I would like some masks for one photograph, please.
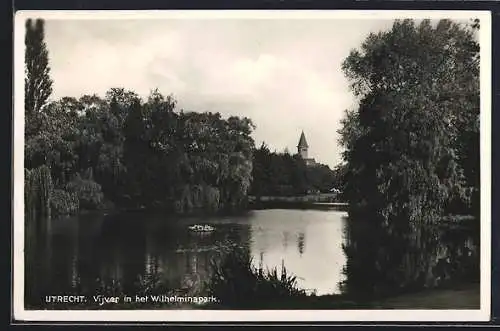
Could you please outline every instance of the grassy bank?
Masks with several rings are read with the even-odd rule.
[[[394,296],[374,301],[360,302],[343,295],[306,296],[284,300],[280,302],[265,302],[260,306],[252,309],[291,309],[336,310],[359,309],[375,310],[378,309],[480,309],[480,288],[479,283],[467,283],[454,286],[453,288],[429,289],[417,292]],[[232,307],[221,304],[212,304],[199,307],[203,309],[219,309],[217,310],[231,309]]]
[[[480,283],[474,283],[472,284],[462,284],[453,288],[424,290],[419,292],[397,296],[370,303],[374,309],[480,309]]]
[[[376,299],[365,297],[354,297],[349,294],[315,296],[309,295],[298,287],[295,276],[288,273],[283,265],[281,275],[276,268],[268,271],[253,267],[250,257],[245,253],[235,251],[228,254],[222,262],[214,266],[215,272],[207,285],[209,294],[220,299],[219,303],[204,306],[205,309],[479,309],[479,284],[472,281],[448,281],[437,287],[411,291],[387,292],[383,297],[377,296]]]

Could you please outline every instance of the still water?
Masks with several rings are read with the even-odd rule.
[[[210,279],[213,261],[221,261],[228,251],[241,248],[250,253],[255,268],[283,269],[297,277],[297,285],[309,293],[347,295],[356,302],[375,300],[410,290],[414,291],[462,282],[476,282],[479,277],[479,223],[473,219],[467,222],[439,222],[437,227],[415,228],[403,231],[389,227],[368,217],[358,220],[348,220],[346,211],[328,208],[324,210],[276,209],[254,210],[240,216],[231,216],[178,218],[164,215],[141,212],[114,214],[86,214],[39,223],[38,229],[30,225],[26,231],[25,267],[27,308],[46,308],[43,298],[50,295],[84,294],[91,296],[99,293],[134,295],[144,292],[179,293],[186,295],[206,295],[206,282]],[[208,233],[198,233],[188,230],[192,224],[210,224],[216,230]]]
[[[343,279],[343,269],[346,259],[342,246],[344,239],[347,212],[339,210],[311,210],[271,209],[251,211],[245,215],[207,218],[172,218],[164,215],[141,213],[131,213],[111,215],[88,214],[51,221],[43,237],[31,240],[32,254],[27,259],[27,265],[28,289],[39,296],[71,293],[78,284],[89,284],[97,279],[116,281],[131,289],[135,281],[154,273],[159,276],[161,281],[176,289],[189,288],[209,279],[211,260],[220,258],[220,251],[225,248],[243,247],[249,250],[256,267],[270,268],[277,267],[279,271],[284,265],[288,271],[297,276],[298,285],[302,288],[320,295],[324,294],[339,293],[339,284]],[[187,229],[191,224],[211,224],[216,230],[210,233],[196,233]]]

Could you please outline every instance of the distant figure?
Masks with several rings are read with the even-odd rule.
[[[311,166],[316,165],[316,162],[314,158],[308,158],[308,147],[309,147],[306,140],[303,130],[300,136],[299,142],[297,147],[299,156],[304,160],[307,166]]]

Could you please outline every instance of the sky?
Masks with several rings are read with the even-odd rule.
[[[356,107],[356,100],[341,69],[341,64],[351,50],[360,46],[369,33],[390,29],[393,20],[303,19],[218,19],[206,20],[194,19],[116,20],[46,20],[45,31],[52,77],[54,81],[52,99],[66,96],[79,97],[84,94],[97,94],[103,96],[111,87],[121,87],[132,90],[145,98],[156,87],[164,95],[172,94],[178,102],[178,108],[187,111],[204,111],[219,112],[225,117],[232,115],[250,117],[256,126],[253,136],[258,147],[263,141],[273,150],[280,152],[286,148],[294,154],[302,129],[309,145],[309,156],[333,168],[341,161],[341,147],[338,143],[338,130],[345,110]]]

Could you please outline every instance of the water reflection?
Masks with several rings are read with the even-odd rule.
[[[342,285],[342,291],[360,300],[368,300],[410,291],[467,281],[467,282],[479,280],[479,225],[477,221],[468,224],[463,222],[459,225],[455,222],[441,222],[433,226],[395,231],[372,219],[367,218],[348,222],[345,229],[345,238],[344,251],[348,260],[344,269],[346,277]]]
[[[210,260],[223,258],[224,253],[237,247],[248,249],[256,267],[269,268],[285,266],[291,272],[298,275],[300,287],[315,290],[319,293],[333,293],[338,291],[337,285],[342,278],[342,270],[345,260],[341,245],[345,213],[340,211],[288,210],[258,210],[243,216],[234,217],[169,219],[161,215],[138,213],[105,216],[97,214],[89,214],[52,221],[52,228],[36,236],[28,241],[27,275],[37,275],[36,280],[27,276],[27,301],[34,307],[41,305],[40,300],[45,295],[68,294],[86,290],[92,296],[103,281],[119,283],[121,292],[135,294],[138,280],[155,277],[170,288],[187,293],[200,293],[203,289],[203,284],[210,276]],[[197,223],[211,223],[217,230],[210,234],[189,232],[188,226]],[[312,238],[305,250],[306,237]]]
[[[305,244],[305,236],[303,232],[300,232],[298,235],[297,240],[297,244],[298,250],[301,256],[304,254]]]
[[[328,211],[306,210],[262,210],[255,213],[257,217],[253,218],[251,223],[252,229],[251,248],[250,250],[254,258],[256,267],[262,266],[269,268],[277,267],[281,268],[282,264],[298,278],[299,286],[310,291],[315,290],[319,294],[339,293],[338,284],[343,278],[342,269],[345,262],[345,258],[342,248],[342,236],[345,219],[345,212],[332,210]],[[306,238],[310,238],[307,249],[305,249]]]
[[[375,226],[376,222],[347,220],[346,212],[334,210],[258,210],[242,216],[207,218],[169,218],[162,215],[135,213],[112,215],[89,214],[51,221],[49,225],[26,226],[26,294],[27,308],[43,308],[42,298],[46,295],[69,294],[98,295],[103,287],[112,284],[112,291],[133,295],[143,291],[163,291],[167,289],[186,294],[203,294],[205,281],[209,280],[212,260],[221,259],[225,253],[239,247],[249,250],[255,266],[266,269],[285,265],[288,271],[297,276],[299,286],[304,289],[314,291],[319,295],[343,292],[362,299],[413,287],[417,288],[436,285],[452,279],[470,279],[479,275],[478,235],[471,237],[470,229],[458,227],[444,231],[424,231],[392,235],[385,228]],[[217,230],[210,234],[189,232],[188,225],[208,222]]]

